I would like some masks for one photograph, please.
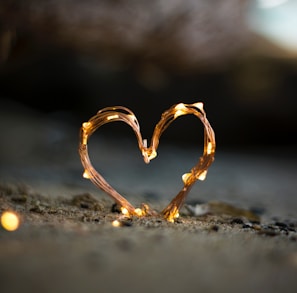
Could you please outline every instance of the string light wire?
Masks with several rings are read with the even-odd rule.
[[[107,107],[100,110],[86,122],[82,124],[80,131],[79,153],[81,161],[85,171],[83,177],[91,180],[93,184],[109,195],[115,202],[121,206],[122,213],[129,216],[133,215],[137,216],[158,215],[158,212],[152,210],[145,204],[140,208],[136,208],[124,197],[115,190],[96,170],[91,163],[88,152],[88,139],[97,129],[105,124],[117,121],[121,121],[129,125],[133,130],[136,136],[139,148],[142,154],[145,163],[147,164],[157,156],[157,151],[161,135],[175,119],[183,115],[187,115],[191,114],[200,119],[204,126],[204,149],[203,154],[199,159],[195,166],[189,172],[182,175],[184,186],[161,213],[164,218],[171,222],[179,216],[179,211],[192,187],[197,180],[205,180],[208,169],[214,160],[216,144],[215,139],[215,134],[211,126],[206,117],[206,114],[203,108],[203,103],[198,102],[191,104],[178,103],[172,106],[161,115],[160,121],[156,125],[151,140],[150,147],[147,146],[147,140],[142,138],[138,121],[133,112],[127,108],[122,106]]]

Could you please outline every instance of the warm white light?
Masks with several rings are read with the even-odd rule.
[[[157,156],[157,152],[154,150],[153,150],[148,157],[150,161],[151,160],[153,159]]]
[[[191,173],[186,173],[182,175],[182,179],[184,183],[185,184],[186,184],[188,179],[191,175]]]
[[[147,164],[157,156],[157,152],[155,150],[151,151],[146,149],[144,149],[143,148],[142,153],[145,163],[147,163]]]
[[[179,111],[176,111],[174,115],[174,119],[175,119],[180,116],[184,115],[186,113],[182,110],[177,110]]]
[[[128,215],[129,214],[128,210],[124,207],[121,207],[121,211],[123,215]]]
[[[115,220],[112,222],[112,226],[116,227],[120,227],[121,225],[120,221],[116,220]]]
[[[83,178],[88,179],[90,179],[90,176],[87,170],[85,170],[83,174]]]
[[[203,103],[202,102],[198,102],[194,104],[193,105],[200,110],[203,110]]]
[[[180,103],[175,106],[175,110],[178,110],[176,111],[181,110],[185,110],[186,108],[184,103]]]
[[[119,115],[117,114],[113,115],[111,115],[106,118],[108,120],[116,119],[119,118]]]
[[[18,216],[16,213],[8,211],[7,211],[3,213],[1,217],[1,224],[5,230],[6,229],[8,231],[14,231],[18,229],[20,224],[20,221]]]
[[[144,213],[143,213],[142,209],[138,208],[136,208],[134,212],[135,212],[136,215],[140,217],[141,215],[142,217]]]
[[[208,155],[212,153],[212,151],[213,147],[211,142],[209,142],[207,146],[207,153]]]
[[[201,181],[205,180],[207,174],[207,170],[204,170],[198,177],[199,180]]]
[[[84,130],[88,130],[90,127],[91,129],[92,123],[90,122],[84,122],[82,125],[82,126]]]
[[[175,108],[176,112],[174,114],[174,119],[175,119],[180,116],[183,115],[187,114],[186,113],[187,108],[185,106],[183,103],[180,103],[176,105]]]

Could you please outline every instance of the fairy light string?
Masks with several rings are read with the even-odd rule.
[[[195,166],[187,173],[182,176],[184,186],[181,190],[172,200],[169,204],[161,213],[162,216],[172,223],[179,215],[179,211],[192,187],[197,180],[205,180],[208,169],[214,160],[215,150],[216,145],[214,132],[206,117],[206,114],[203,108],[203,103],[199,102],[198,103],[188,104],[181,103],[173,105],[161,115],[160,121],[156,125],[151,140],[150,147],[147,146],[147,140],[143,140],[140,130],[140,127],[137,119],[133,112],[127,108],[122,106],[109,107],[99,110],[97,114],[91,117],[89,121],[83,123],[80,130],[80,134],[79,153],[82,164],[85,170],[83,177],[91,180],[93,184],[109,195],[115,202],[121,206],[122,213],[127,216],[136,216],[159,215],[156,211],[151,210],[145,203],[141,208],[136,208],[125,198],[112,187],[106,181],[96,170],[91,163],[88,152],[88,139],[97,129],[105,124],[117,121],[121,121],[129,125],[133,130],[136,136],[139,148],[142,154],[145,163],[147,164],[157,156],[157,151],[161,135],[175,119],[183,115],[194,115],[201,120],[204,126],[204,149],[203,154],[199,159]]]

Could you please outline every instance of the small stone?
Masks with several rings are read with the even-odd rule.
[[[123,226],[130,227],[134,224],[132,224],[132,220],[128,219],[129,220],[122,220],[120,221],[122,225]]]
[[[89,209],[89,205],[86,203],[82,202],[81,204],[80,202],[80,207],[85,209]]]
[[[217,225],[212,225],[209,230],[211,231],[218,232],[219,230],[219,226]]]
[[[111,212],[114,213],[121,213],[121,211],[120,207],[121,209],[120,205],[117,204],[117,203],[113,203],[115,204],[112,204],[111,208]]]
[[[288,226],[288,225],[282,222],[277,221],[276,223],[275,221],[275,225],[282,228],[287,228]]]
[[[103,206],[95,197],[88,193],[84,193],[82,194],[74,195],[71,201],[72,204],[80,208],[86,209],[90,209],[96,211],[102,211],[104,207]]]

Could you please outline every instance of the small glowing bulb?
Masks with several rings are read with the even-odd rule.
[[[211,142],[208,142],[207,149],[207,153],[208,155],[212,153],[212,149],[213,147]]]
[[[150,161],[151,160],[154,159],[157,155],[157,153],[154,149],[148,157]]]
[[[194,103],[193,105],[200,110],[203,111],[203,103],[201,102],[196,102],[198,103]]]
[[[182,179],[184,183],[185,185],[191,175],[191,173],[186,173],[182,175]]]
[[[123,215],[128,215],[129,213],[127,209],[123,207],[121,207],[121,211]]]
[[[176,119],[176,118],[185,114],[186,114],[183,110],[179,110],[177,111],[176,111],[174,115],[174,119]]]
[[[138,208],[137,207],[134,211],[136,215],[140,217],[144,215],[144,213],[142,209]]]
[[[85,131],[89,129],[90,127],[91,129],[92,123],[90,122],[84,122],[82,125],[82,126]]]
[[[177,208],[175,207],[171,213],[170,211],[170,214],[167,218],[168,221],[172,223],[174,223],[174,220],[179,217],[179,213]]]
[[[113,115],[111,115],[106,118],[108,120],[116,119],[119,118],[119,115],[117,114]]]
[[[17,230],[20,224],[20,222],[19,218],[17,214],[13,212],[11,212],[7,211],[3,213],[1,217],[1,224],[5,230],[6,229],[8,231],[13,231]]]
[[[83,178],[88,179],[90,179],[90,175],[86,169],[83,174]]]
[[[185,103],[180,103],[175,106],[175,110],[184,110],[186,108],[184,104]]]
[[[152,152],[145,150],[147,149],[143,149],[142,152],[142,153],[145,163],[147,163],[147,164],[157,156],[157,152],[155,150],[151,151]]]
[[[112,226],[116,227],[120,227],[121,225],[120,221],[116,220],[115,220],[112,222]]]
[[[201,181],[205,180],[207,174],[207,170],[204,170],[198,177],[199,180]]]
[[[180,103],[176,105],[174,109],[177,111],[174,114],[174,119],[175,119],[180,116],[183,115],[187,114],[186,113],[186,109],[187,109],[183,103]]]

